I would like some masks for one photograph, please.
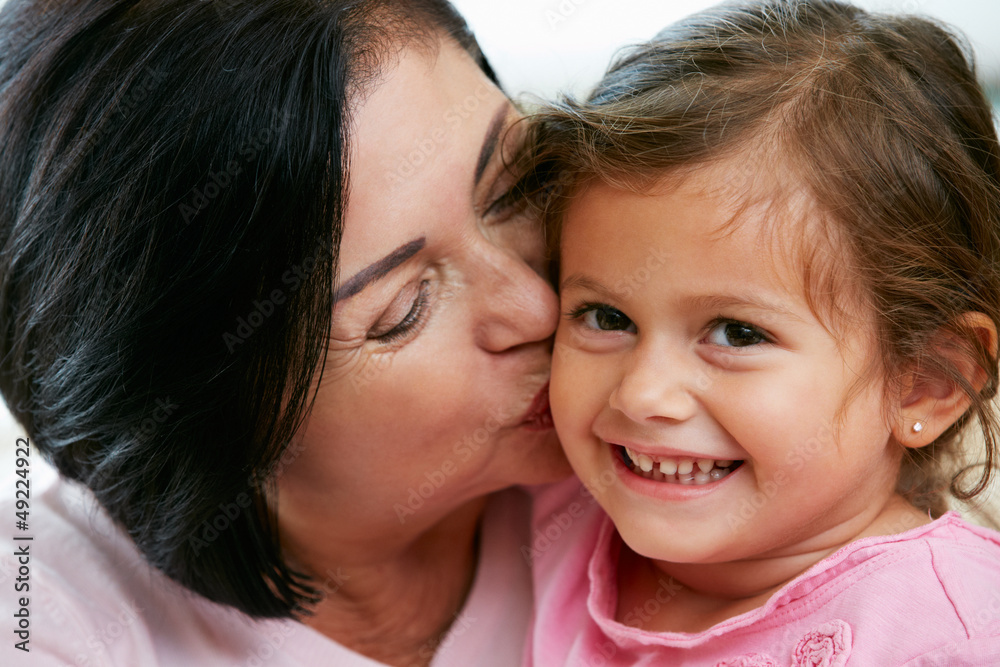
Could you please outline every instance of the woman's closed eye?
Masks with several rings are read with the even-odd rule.
[[[588,328],[600,331],[621,331],[629,333],[636,333],[635,325],[628,316],[616,308],[603,304],[585,304],[567,315],[567,319],[580,321]]]
[[[514,187],[510,187],[494,198],[485,208],[483,215],[485,217],[500,220],[505,219],[514,209],[514,205],[517,201],[518,193]]]
[[[771,342],[770,338],[762,331],[754,325],[742,321],[720,319],[712,324],[704,340],[710,344],[722,347],[745,348]]]
[[[482,184],[489,184],[489,188],[483,188],[484,195],[478,202],[476,208],[482,218],[493,223],[505,222],[518,208],[517,204],[521,195],[516,175],[505,161],[504,156],[514,153],[523,131],[508,126],[502,130],[502,137],[492,156],[490,166]]]
[[[369,331],[367,338],[386,345],[398,342],[416,333],[425,321],[429,310],[430,280],[422,280],[414,295],[407,296],[408,289],[403,291],[393,302],[378,323]]]

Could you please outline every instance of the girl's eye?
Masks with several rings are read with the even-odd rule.
[[[424,280],[420,285],[419,291],[409,310],[401,320],[384,332],[379,330],[385,327],[378,327],[368,334],[368,338],[384,344],[389,344],[403,339],[421,323],[425,315],[429,293],[429,281]]]
[[[768,342],[767,336],[757,328],[747,323],[735,321],[721,321],[713,326],[706,337],[707,342],[724,347],[746,347]]]
[[[618,309],[605,305],[595,304],[593,305],[585,305],[570,315],[570,319],[581,319],[588,328],[604,331],[623,331],[635,334],[636,328],[633,322],[623,313]]]

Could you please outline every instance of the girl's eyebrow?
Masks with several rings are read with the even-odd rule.
[[[790,309],[777,302],[752,293],[737,293],[726,295],[703,295],[688,297],[683,300],[687,306],[698,310],[720,310],[733,307],[748,307],[765,312],[777,314],[796,320],[802,321],[802,317]]]
[[[710,294],[685,297],[680,301],[685,307],[698,311],[715,311],[735,307],[749,307],[763,312],[776,314],[803,322],[803,317],[777,301],[766,298],[754,293],[746,292],[729,294]],[[560,292],[572,289],[581,289],[592,292],[606,299],[612,299],[622,296],[598,281],[581,273],[574,273],[560,283]]]
[[[571,289],[582,289],[594,292],[609,298],[616,296],[615,292],[607,288],[600,282],[581,273],[574,273],[567,277],[560,283],[559,288],[560,292]]]

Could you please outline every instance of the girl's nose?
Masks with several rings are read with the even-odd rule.
[[[686,379],[688,373],[679,362],[672,362],[662,350],[644,349],[640,346],[634,350],[632,361],[625,369],[622,378],[610,395],[609,404],[611,408],[622,413],[634,422],[641,423],[653,420],[684,421],[694,416],[698,404],[691,385]]]

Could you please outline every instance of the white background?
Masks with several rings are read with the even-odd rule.
[[[707,0],[452,0],[469,21],[487,55],[509,93],[515,95],[524,92],[547,96],[563,91],[583,93],[599,79],[618,47],[648,39],[672,22],[717,3]],[[860,0],[854,3],[871,11],[925,15],[955,25],[969,38],[977,55],[982,79],[1000,81],[1000,3],[995,0]]]

